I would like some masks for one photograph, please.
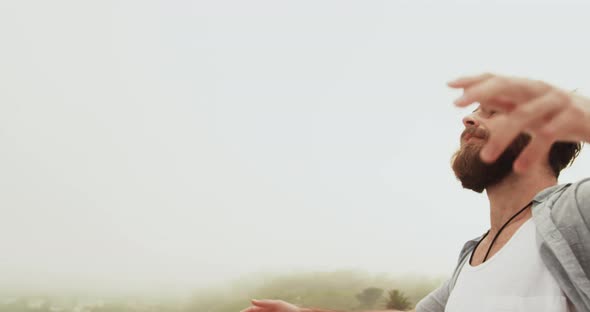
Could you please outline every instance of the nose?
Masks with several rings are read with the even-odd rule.
[[[464,117],[462,121],[463,121],[463,123],[466,128],[471,127],[479,127],[480,123],[479,122],[472,114],[469,115]]]

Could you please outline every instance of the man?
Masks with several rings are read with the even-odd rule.
[[[480,193],[485,189],[490,205],[490,229],[483,235],[466,243],[460,255],[458,264],[450,279],[417,304],[416,312],[532,311],[571,312],[590,311],[590,178],[571,184],[557,185],[557,179],[561,170],[571,163],[580,151],[581,142],[590,142],[590,99],[574,93],[570,93],[540,81],[489,74],[459,78],[448,83],[449,87],[463,89],[463,94],[454,104],[462,108],[478,101],[479,107],[463,120],[465,129],[461,136],[461,148],[453,155],[452,168],[463,187]],[[279,300],[252,300],[252,306],[241,312],[332,312],[328,310],[301,307]]]

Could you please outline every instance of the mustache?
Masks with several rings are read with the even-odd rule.
[[[462,140],[467,136],[475,137],[480,139],[487,140],[489,136],[489,132],[486,130],[482,128],[478,127],[468,127],[462,132],[461,136],[461,140]]]

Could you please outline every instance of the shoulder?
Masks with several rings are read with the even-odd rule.
[[[556,223],[571,224],[569,223],[583,221],[588,226],[590,226],[590,178],[586,178],[574,183],[569,183],[561,187],[548,196],[547,195],[548,208],[550,208],[552,217]]]
[[[578,207],[588,209],[590,202],[590,177],[589,177],[573,183],[568,183],[562,194],[556,199],[557,201],[561,200],[574,202]]]
[[[590,225],[590,178],[586,178],[572,185],[573,189],[573,196],[576,202],[576,205],[580,213],[583,217],[586,222],[586,224]]]
[[[571,202],[585,203],[590,203],[590,177],[589,177],[576,182],[564,184],[554,185],[543,190],[536,195],[534,199],[537,202],[543,202],[547,201],[552,203],[557,203],[566,201]]]
[[[575,197],[576,200],[578,204],[586,204],[586,205],[590,203],[590,177],[579,181],[572,185]]]
[[[474,239],[467,241],[464,245],[460,253],[457,265],[451,277],[448,279],[441,285],[421,300],[416,306],[415,312],[444,312],[449,296],[460,271],[460,267],[463,261],[473,249],[477,243],[483,236],[482,235]]]

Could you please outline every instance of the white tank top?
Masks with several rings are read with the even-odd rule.
[[[474,267],[467,261],[462,269],[446,305],[445,312],[511,312],[515,311],[554,312],[574,312],[568,306],[566,298],[555,280],[544,264],[539,253],[539,243],[536,239],[536,229],[533,220],[529,219],[519,228],[502,248],[484,263]]]

